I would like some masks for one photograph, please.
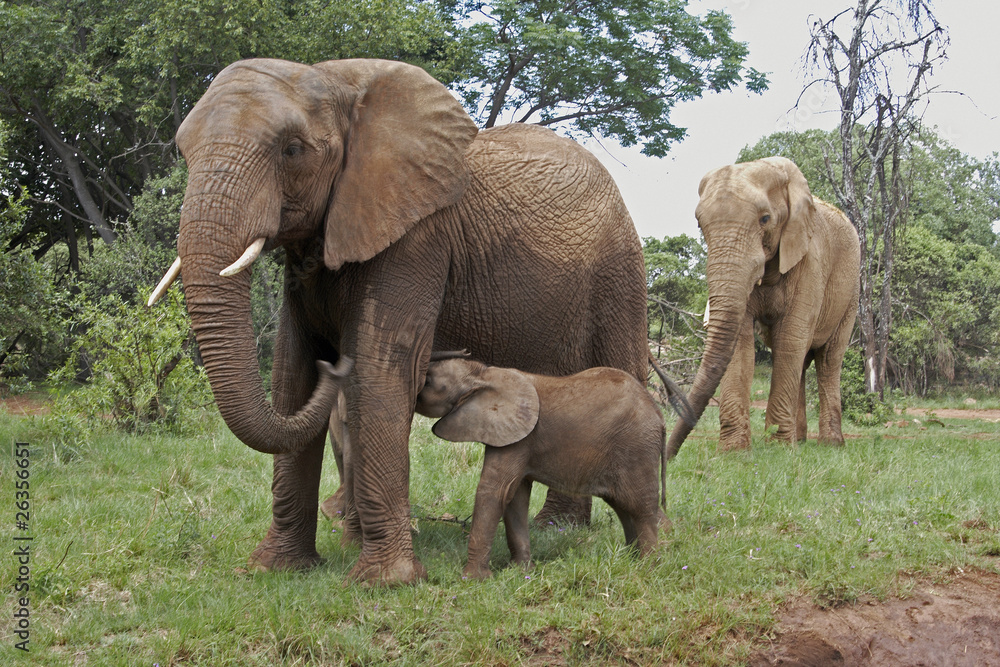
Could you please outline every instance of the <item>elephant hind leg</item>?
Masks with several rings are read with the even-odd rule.
[[[845,349],[833,350],[829,344],[817,352],[816,361],[817,379],[819,394],[820,409],[819,422],[819,441],[824,444],[841,445],[845,442],[842,432],[841,373]]]
[[[803,365],[799,386],[798,408],[796,420],[796,440],[800,442],[807,440],[807,420],[806,397],[806,374],[808,369],[814,358],[814,352],[810,351],[806,356]]]
[[[532,481],[526,478],[522,480],[513,497],[504,510],[503,518],[508,548],[510,550],[512,562],[524,566],[529,565],[531,561],[528,519],[529,505],[532,485]]]

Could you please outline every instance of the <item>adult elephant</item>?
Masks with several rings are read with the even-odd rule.
[[[476,358],[492,364],[563,376],[597,365],[613,366],[645,378],[645,277],[639,240],[618,190],[598,161],[575,143],[535,126],[513,125],[480,132],[449,91],[419,68],[389,61],[343,60],[308,66],[274,59],[236,62],[220,73],[180,127],[176,140],[190,168],[178,240],[179,264],[193,327],[220,412],[231,429],[249,447],[274,454],[272,525],[249,559],[257,569],[303,568],[320,561],[315,546],[319,484],[326,425],[335,396],[324,379],[318,392],[315,360],[354,359],[354,379],[345,391],[349,447],[347,485],[363,532],[361,554],[352,578],[402,584],[426,576],[411,547],[408,495],[408,439],[413,410],[432,349],[468,349]],[[286,285],[274,359],[272,405],[267,403],[258,368],[249,311],[250,276],[241,272],[263,248],[285,247]]]
[[[701,180],[696,215],[708,248],[706,272],[709,290],[707,339],[701,364],[688,397],[693,413],[699,418],[721,381],[719,449],[750,447],[749,402],[754,366],[754,330],[755,322],[765,344],[772,348],[772,376],[765,425],[777,427],[776,438],[790,441],[806,437],[804,374],[809,364],[815,360],[820,402],[819,440],[842,445],[840,380],[843,357],[851,335],[858,305],[860,249],[857,233],[848,219],[835,207],[813,197],[799,168],[786,158],[775,157],[724,167],[711,171]],[[678,420],[668,442],[668,455],[674,455],[690,432],[691,425]]]

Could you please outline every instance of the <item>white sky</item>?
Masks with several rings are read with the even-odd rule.
[[[612,142],[584,142],[610,170],[620,189],[641,236],[699,235],[694,217],[699,179],[710,169],[734,162],[740,149],[773,132],[790,129],[834,129],[837,124],[835,94],[813,87],[799,110],[788,114],[803,88],[802,57],[809,40],[808,26],[810,14],[827,20],[844,8],[855,6],[854,0],[691,0],[688,11],[701,16],[710,9],[725,9],[734,19],[734,38],[749,44],[748,65],[768,73],[770,89],[760,96],[742,90],[712,95],[676,106],[672,114],[672,123],[688,129],[688,137],[662,159],[644,157],[637,147],[625,149]],[[981,160],[1000,148],[1000,46],[996,28],[1000,21],[1000,4],[989,0],[937,0],[934,13],[949,30],[948,60],[933,73],[930,84],[966,95],[934,94],[923,119],[959,149]]]

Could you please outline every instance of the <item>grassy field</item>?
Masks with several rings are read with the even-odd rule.
[[[482,455],[481,446],[459,446],[434,439],[427,420],[416,421],[411,445],[414,546],[430,574],[427,583],[391,590],[341,586],[358,553],[341,545],[333,526],[322,519],[318,547],[326,564],[306,573],[248,575],[239,571],[270,520],[270,458],[247,450],[215,417],[196,436],[75,435],[70,425],[50,417],[20,418],[0,412],[0,492],[7,498],[0,586],[5,592],[0,663],[49,665],[564,664],[739,664],[773,627],[775,611],[782,601],[805,593],[821,605],[836,605],[866,594],[882,597],[903,593],[914,575],[945,577],[956,568],[998,571],[1000,560],[1000,423],[944,419],[940,425],[861,429],[845,424],[850,437],[844,448],[831,449],[809,442],[795,448],[763,440],[763,412],[754,411],[755,443],[751,452],[716,454],[717,417],[711,409],[668,469],[668,507],[674,526],[655,555],[641,562],[623,548],[620,526],[608,506],[596,501],[593,527],[533,529],[534,570],[510,568],[501,529],[493,549],[494,578],[484,583],[461,581],[467,535],[458,520],[469,518]],[[15,649],[17,562],[14,496],[17,471],[14,441],[30,443],[30,654]],[[331,456],[322,497],[336,489]],[[533,511],[541,505],[544,489],[536,486]]]

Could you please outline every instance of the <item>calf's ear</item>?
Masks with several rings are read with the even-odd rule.
[[[457,405],[452,411],[437,422],[432,429],[435,435],[446,440],[457,442],[478,442],[497,447],[507,446],[523,439],[535,428],[539,413],[539,399],[533,383],[525,374],[515,370],[485,367],[482,373],[476,389]]]

